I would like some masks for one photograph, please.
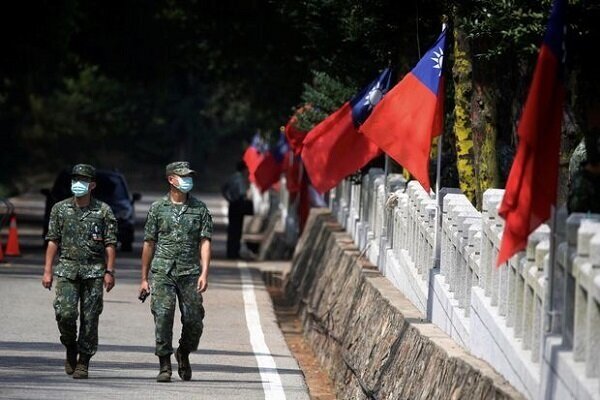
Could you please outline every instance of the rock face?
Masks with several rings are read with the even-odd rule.
[[[417,309],[385,278],[381,276],[376,267],[363,258],[351,239],[326,209],[313,209],[294,255],[292,270],[286,284],[286,295],[297,306],[303,322],[304,334],[334,381],[340,399],[522,399],[521,395],[485,362],[469,354],[435,326],[425,321]]]

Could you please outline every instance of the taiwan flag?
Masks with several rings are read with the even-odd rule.
[[[270,188],[279,181],[283,170],[285,154],[290,150],[284,132],[280,130],[278,141],[265,152],[256,168],[254,173],[255,179],[255,183],[260,190],[264,192]]]
[[[370,117],[360,129],[362,133],[392,158],[409,171],[421,184],[428,192],[430,188],[429,173],[429,161],[432,139],[442,133],[443,123],[443,85],[442,72],[446,35],[445,28],[433,46],[418,63],[388,94],[381,102]]]
[[[298,116],[306,110],[310,109],[310,105],[305,105],[296,110],[296,111],[285,126],[285,134],[292,151],[296,155],[301,155],[302,145],[303,141],[307,134],[307,132],[300,129],[296,126],[298,122]]]
[[[314,187],[321,193],[328,191],[344,178],[364,166],[381,152],[379,148],[357,130],[363,124],[391,86],[391,68],[386,68],[380,75],[353,98],[311,130],[304,139],[301,154],[304,165]]]
[[[264,140],[258,132],[254,136],[250,145],[245,151],[243,155],[243,160],[248,168],[249,174],[249,179],[252,183],[256,183],[255,174],[256,170],[261,162],[268,148],[268,144]]]
[[[556,203],[561,131],[565,90],[563,79],[566,0],[555,0],[548,25],[538,57],[531,85],[518,126],[519,142],[516,155],[507,181],[505,193],[498,213],[506,220],[497,262],[497,266],[503,264],[519,251],[525,248],[529,234],[550,218],[552,205]]]

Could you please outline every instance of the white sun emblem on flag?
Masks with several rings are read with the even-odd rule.
[[[377,105],[382,98],[384,93],[383,94],[383,89],[381,83],[382,82],[377,82],[377,84],[373,86],[365,98],[364,105],[368,107],[368,109],[370,109]]]
[[[439,52],[434,50],[434,55],[435,56],[430,59],[433,60],[435,64],[433,67],[435,69],[439,69],[439,75],[437,76],[441,76],[443,61],[443,52],[442,48],[438,47]]]

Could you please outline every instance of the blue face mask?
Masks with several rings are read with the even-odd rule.
[[[193,178],[191,177],[177,177],[178,181],[177,189],[184,193],[187,193],[191,191],[193,187]]]
[[[89,193],[89,182],[73,180],[71,184],[71,190],[73,194],[77,197],[82,197]]]

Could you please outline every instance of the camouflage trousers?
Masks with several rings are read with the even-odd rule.
[[[60,334],[60,341],[66,346],[71,346],[77,344],[78,352],[92,356],[96,353],[98,342],[98,325],[99,317],[103,309],[103,278],[80,279],[72,280],[64,277],[56,276],[56,297],[54,303],[55,314]],[[77,341],[77,319],[80,315],[79,337]]]
[[[163,273],[153,273],[151,284],[151,308],[155,323],[156,355],[161,356],[173,354],[172,340],[176,298],[178,299],[182,325],[182,330],[179,345],[184,352],[191,352],[197,350],[200,338],[203,331],[203,321],[205,313],[203,305],[202,295],[196,291],[197,283],[199,276],[195,274],[182,276],[175,276]]]

